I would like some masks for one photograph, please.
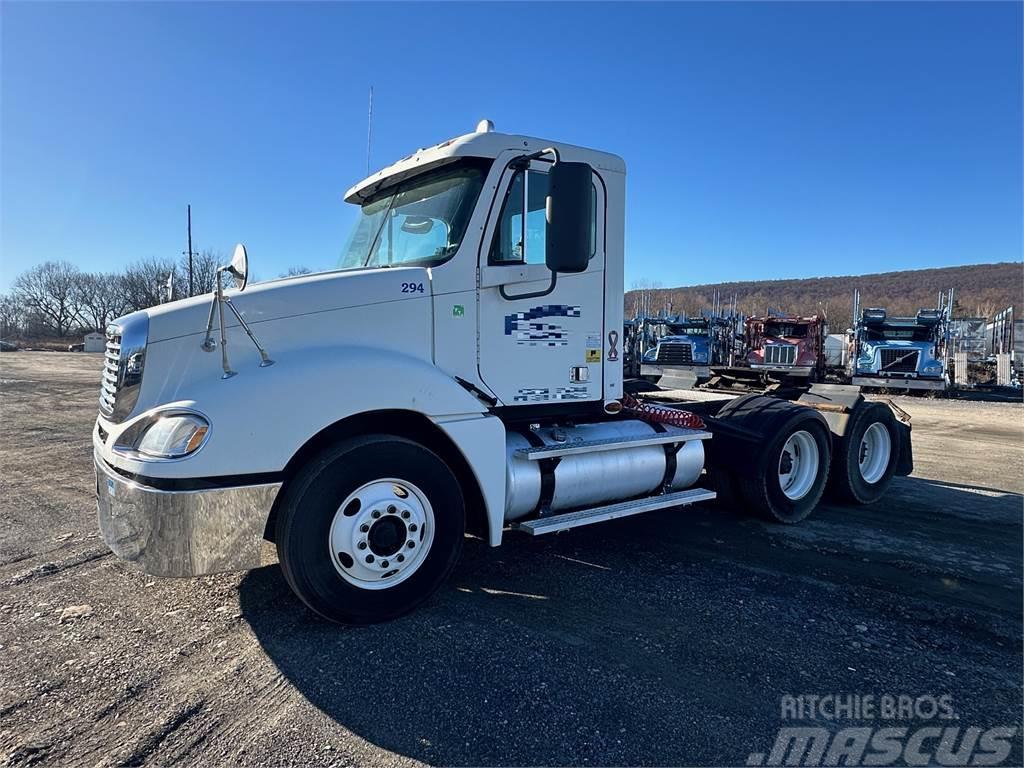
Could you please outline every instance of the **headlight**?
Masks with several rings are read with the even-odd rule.
[[[191,454],[202,445],[209,430],[209,423],[194,413],[160,417],[144,431],[137,445],[138,452],[144,455],[160,458],[178,458]]]
[[[207,439],[210,427],[208,421],[199,414],[178,412],[155,416],[131,428],[121,435],[115,450],[131,455],[162,459],[175,459],[187,456],[198,450]]]
[[[698,351],[693,354],[694,361],[699,362],[707,362],[708,358],[708,353],[705,351]]]
[[[933,374],[937,373],[941,373],[942,369],[942,364],[937,362],[933,362],[924,366],[922,370],[925,373]]]
[[[643,360],[647,362],[652,362],[656,360],[657,354],[657,349],[656,347],[646,351],[643,356]]]

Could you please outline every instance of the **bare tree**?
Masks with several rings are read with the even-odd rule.
[[[25,326],[26,318],[24,307],[17,297],[13,295],[0,295],[0,338],[6,339],[19,336]]]
[[[305,266],[292,266],[288,268],[286,272],[280,274],[279,277],[282,278],[298,276],[307,274],[311,274],[313,270]]]
[[[79,297],[78,284],[82,273],[72,264],[62,261],[58,262],[50,261],[29,269],[16,278],[13,285],[14,293],[25,309],[33,312],[59,337],[63,337],[78,322],[79,308]]]
[[[217,268],[225,263],[224,258],[220,253],[208,249],[194,255],[192,260],[193,276],[193,296],[212,292],[215,287],[215,278]],[[182,260],[176,273],[175,298],[181,298],[188,296],[188,259],[187,254]]]
[[[139,261],[128,267],[123,276],[123,293],[129,310],[134,311],[154,306],[167,300],[167,286],[169,274],[175,272],[174,287],[176,296],[183,296],[187,291],[187,272],[185,278],[185,291],[181,290],[181,282],[180,270],[175,270],[175,264],[171,260],[151,258]]]
[[[131,310],[123,276],[116,274],[93,273],[82,275],[79,284],[79,300],[82,322],[101,333],[111,321]]]

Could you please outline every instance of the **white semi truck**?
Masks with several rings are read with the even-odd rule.
[[[855,388],[816,387],[797,403],[761,396],[742,397],[695,413],[654,406],[632,397],[622,374],[625,165],[617,155],[497,131],[485,120],[476,131],[417,151],[350,188],[345,199],[361,209],[337,270],[250,285],[244,248],[218,274],[218,291],[133,313],[109,326],[99,414],[93,433],[100,531],[113,552],[152,574],[183,577],[262,565],[265,539],[274,543],[287,582],[312,610],[339,623],[363,624],[397,617],[428,598],[450,574],[467,531],[498,547],[509,530],[535,535],[730,495],[736,507],[786,524],[811,513],[826,490],[861,504],[879,499],[893,477],[912,468],[909,417],[881,403],[866,403]],[[220,276],[232,275],[237,287],[221,289]]]

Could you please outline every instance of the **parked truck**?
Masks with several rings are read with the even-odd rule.
[[[871,502],[912,465],[909,418],[881,403],[867,403],[854,388],[818,387],[796,402],[755,395],[690,410],[660,407],[624,391],[622,367],[625,164],[615,155],[565,144],[496,132],[484,121],[476,131],[415,152],[354,185],[344,196],[360,210],[337,270],[248,285],[248,256],[242,246],[218,273],[216,291],[127,315],[109,326],[98,416],[93,432],[99,524],[103,538],[116,554],[155,575],[184,577],[260,566],[263,540],[273,541],[285,579],[307,606],[327,619],[356,625],[385,620],[411,610],[437,590],[454,566],[467,530],[496,548],[512,530],[535,536],[660,509],[678,509],[728,492],[737,508],[782,523],[796,523],[810,514],[826,490],[853,502]]]
[[[687,388],[711,378],[712,366],[727,366],[731,364],[734,341],[733,324],[726,318],[702,315],[694,317],[677,317],[656,319],[661,331],[654,346],[646,351],[642,359],[641,375],[652,382],[670,386],[676,381],[684,382]]]
[[[761,391],[783,387],[789,389],[808,389],[812,383],[824,381],[826,361],[825,352],[826,324],[824,318],[819,316],[786,316],[768,315],[747,317],[744,322],[739,354],[731,367],[715,367],[707,387],[751,391]]]
[[[854,385],[875,388],[942,391],[946,389],[949,383],[946,357],[950,314],[952,306],[952,292],[940,295],[939,306],[934,309],[920,309],[915,317],[890,317],[884,308],[861,308],[860,292],[855,290],[853,300],[855,324],[852,335],[849,359],[851,380]]]

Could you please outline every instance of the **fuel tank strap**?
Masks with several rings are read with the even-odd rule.
[[[668,488],[677,470],[677,453],[683,443],[678,443],[672,444],[664,444],[665,457],[666,461],[665,470],[662,481],[662,488]],[[663,424],[659,422],[649,422],[649,426],[653,428],[656,433],[662,434],[668,431]]]

